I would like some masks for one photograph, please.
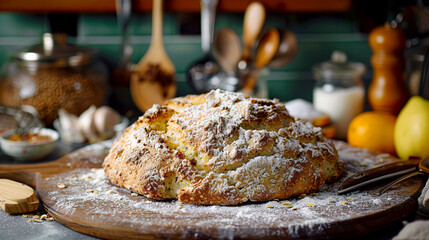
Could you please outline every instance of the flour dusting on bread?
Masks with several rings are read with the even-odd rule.
[[[159,199],[178,199],[185,203],[204,204],[233,205],[249,201],[265,201],[275,199],[282,199],[301,194],[314,192],[321,188],[326,181],[334,181],[341,173],[343,165],[338,159],[338,154],[332,142],[324,137],[319,128],[315,128],[309,123],[296,120],[290,116],[284,105],[275,100],[251,98],[238,93],[216,90],[204,95],[182,97],[174,99],[162,105],[155,105],[126,130],[122,136],[116,140],[103,164],[107,177],[113,184],[124,187],[150,198]]]

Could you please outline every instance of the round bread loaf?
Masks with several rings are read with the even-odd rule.
[[[162,105],[155,105],[150,109],[132,125],[126,129],[123,135],[115,141],[103,164],[106,175],[113,184],[154,199],[177,199],[184,203],[201,204],[234,205],[249,201],[263,201],[275,199],[284,199],[292,196],[318,191],[326,181],[335,181],[341,174],[343,163],[338,161],[338,154],[332,142],[323,136],[319,128],[313,127],[310,123],[296,120],[289,115],[284,105],[275,100],[250,98],[238,93],[216,90],[204,95],[176,98]]]

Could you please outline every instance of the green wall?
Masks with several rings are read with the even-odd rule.
[[[311,101],[314,82],[311,71],[314,64],[328,60],[334,50],[344,51],[348,56],[349,60],[362,62],[368,67],[368,72],[364,76],[364,81],[367,86],[371,76],[371,71],[369,60],[372,53],[368,45],[368,34],[359,32],[359,24],[354,15],[350,13],[336,14],[292,14],[268,13],[264,29],[276,27],[293,31],[297,36],[299,46],[296,57],[291,64],[281,69],[271,71],[266,78],[270,98],[277,98],[284,101],[296,98],[303,98]],[[76,34],[68,39],[72,42],[91,47],[99,52],[101,57],[113,66],[118,59],[121,40],[116,22],[116,14],[74,14]],[[178,86],[177,96],[193,93],[185,81],[185,73],[188,66],[203,55],[201,48],[200,35],[183,33],[184,24],[190,24],[183,19],[186,14],[170,13],[164,13],[164,40],[166,49],[176,67]],[[26,46],[39,43],[44,32],[50,31],[50,26],[47,15],[38,14],[0,13],[0,66],[7,61],[8,55]],[[134,50],[131,61],[135,63],[144,55],[150,43],[151,25],[151,14],[134,14],[132,19],[130,28],[131,40]],[[235,13],[222,13],[217,15],[215,28],[229,27],[241,34],[243,14]],[[117,98],[125,104],[131,104],[127,87],[115,87]],[[199,18],[198,14],[194,14],[194,20]],[[57,27],[62,25],[57,23]]]

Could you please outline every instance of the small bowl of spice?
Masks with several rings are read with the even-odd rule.
[[[8,131],[1,135],[0,141],[0,145],[3,153],[19,161],[30,161],[41,160],[54,150],[57,144],[59,137],[58,132],[54,130],[46,128],[40,129],[34,129],[27,133],[23,134],[17,134],[14,130]]]

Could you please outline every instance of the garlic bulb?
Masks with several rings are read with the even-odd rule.
[[[78,123],[79,121],[79,127],[82,133],[87,139],[90,143],[97,142],[98,138],[94,121],[93,120],[95,111],[97,110],[96,106],[92,105],[80,115],[79,118]]]
[[[115,133],[114,126],[120,122],[120,117],[118,113],[114,110],[111,108],[107,106],[102,106],[96,110],[93,117],[93,121],[97,132],[99,136],[103,139],[106,139],[111,138],[115,136]]]
[[[59,131],[64,142],[73,143],[81,143],[87,141],[90,143],[94,143],[115,137],[117,129],[114,127],[122,121],[121,116],[113,109],[111,107],[105,106],[98,108],[96,106],[92,105],[79,116],[69,113],[65,109],[60,109],[58,113],[59,114],[58,125],[56,127]],[[126,121],[122,123],[129,123]]]
[[[85,138],[82,133],[81,133],[77,116],[68,112],[64,109],[60,108],[58,112],[59,118],[59,130],[62,138],[65,142],[72,143],[81,143],[85,141]]]

